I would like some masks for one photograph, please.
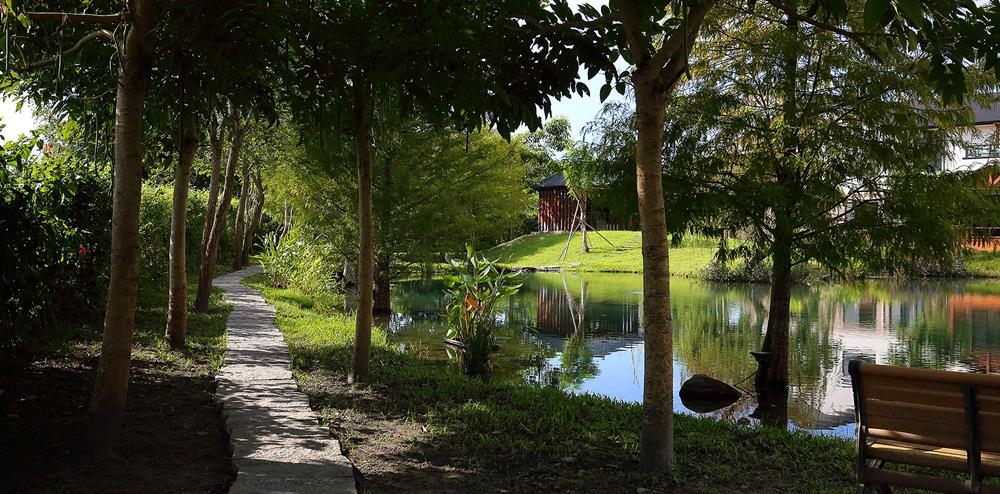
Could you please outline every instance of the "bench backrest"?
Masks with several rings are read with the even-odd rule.
[[[897,441],[911,444],[965,450],[970,457],[986,452],[1000,453],[1000,376],[878,365],[852,361],[849,366],[853,386],[858,426],[859,447],[869,438]]]

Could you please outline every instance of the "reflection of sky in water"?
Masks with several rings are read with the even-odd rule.
[[[853,436],[853,400],[846,364],[853,359],[886,364],[980,372],[1000,370],[1000,283],[987,281],[901,283],[882,282],[796,289],[792,302],[793,321],[790,331],[790,390],[787,412],[788,425],[824,434]],[[572,393],[594,393],[629,402],[641,402],[643,365],[641,317],[641,275],[596,273],[539,273],[529,276],[521,293],[497,305],[498,336],[503,349],[495,355],[495,380],[520,381],[558,387]],[[674,395],[676,411],[690,413],[678,399],[680,384],[695,373],[703,373],[746,389],[753,384],[744,380],[756,369],[748,352],[760,348],[767,312],[768,286],[743,284],[715,284],[683,279],[671,280],[672,313],[674,321]],[[447,329],[444,320],[436,316],[445,307],[440,282],[414,282],[394,285],[394,315],[389,324],[392,339],[405,348],[431,358],[449,358],[441,341]],[[710,414],[720,419],[756,421],[758,405],[754,397],[746,396],[731,406]]]

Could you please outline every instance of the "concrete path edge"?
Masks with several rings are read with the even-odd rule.
[[[290,370],[291,358],[283,336],[275,325],[275,308],[265,302],[257,290],[242,285],[241,280],[261,272],[258,266],[216,277],[214,285],[224,290],[225,300],[233,307],[227,321],[227,346],[224,362],[217,376],[216,399],[221,405],[233,452],[232,462],[238,475],[228,492],[236,494],[293,493],[356,493],[353,469],[348,459],[343,455],[338,441],[332,437],[309,406],[307,397],[299,390]]]

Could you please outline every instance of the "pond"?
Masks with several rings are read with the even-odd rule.
[[[883,364],[973,372],[1000,372],[1000,282],[973,280],[913,282],[883,281],[795,288],[791,304],[790,353],[790,388],[786,407],[761,404],[748,392],[734,404],[708,414],[733,421],[763,421],[819,433],[853,436],[854,420],[848,361],[855,359]],[[497,317],[502,348],[495,356],[494,379],[557,387],[571,393],[594,393],[625,401],[638,402],[642,400],[643,332],[641,321],[642,279],[638,274],[598,273],[536,273],[528,275],[520,293],[501,302]],[[671,307],[674,324],[674,403],[677,412],[698,414],[686,408],[677,395],[682,382],[699,372],[751,391],[756,364],[748,352],[760,349],[766,324],[769,286],[760,284],[714,283],[674,277],[671,281]],[[393,286],[393,315],[388,322],[391,340],[406,350],[439,359],[455,358],[442,343],[445,333],[443,282],[431,280],[400,283]]]

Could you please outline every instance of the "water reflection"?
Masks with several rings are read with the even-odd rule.
[[[732,405],[710,414],[729,420],[752,420],[842,435],[853,434],[853,403],[846,363],[853,359],[896,365],[979,372],[1000,371],[1000,283],[991,280],[907,283],[876,282],[816,287],[799,287],[793,292],[790,337],[790,390],[788,396],[756,396],[751,392]],[[629,274],[537,273],[529,276],[521,293],[508,299],[497,313],[502,351],[497,355],[494,378],[558,387],[569,392],[592,392],[627,401],[641,401],[643,356],[641,317],[641,276]],[[677,395],[681,382],[696,373],[706,374],[747,390],[753,385],[748,378],[757,367],[748,352],[760,348],[767,316],[768,287],[763,285],[710,283],[684,279],[671,280],[671,308],[674,320],[674,389],[676,409],[686,412]],[[396,284],[393,294],[395,313],[388,323],[393,340],[407,349],[434,358],[449,358],[441,341],[445,334],[443,285],[435,280]]]

